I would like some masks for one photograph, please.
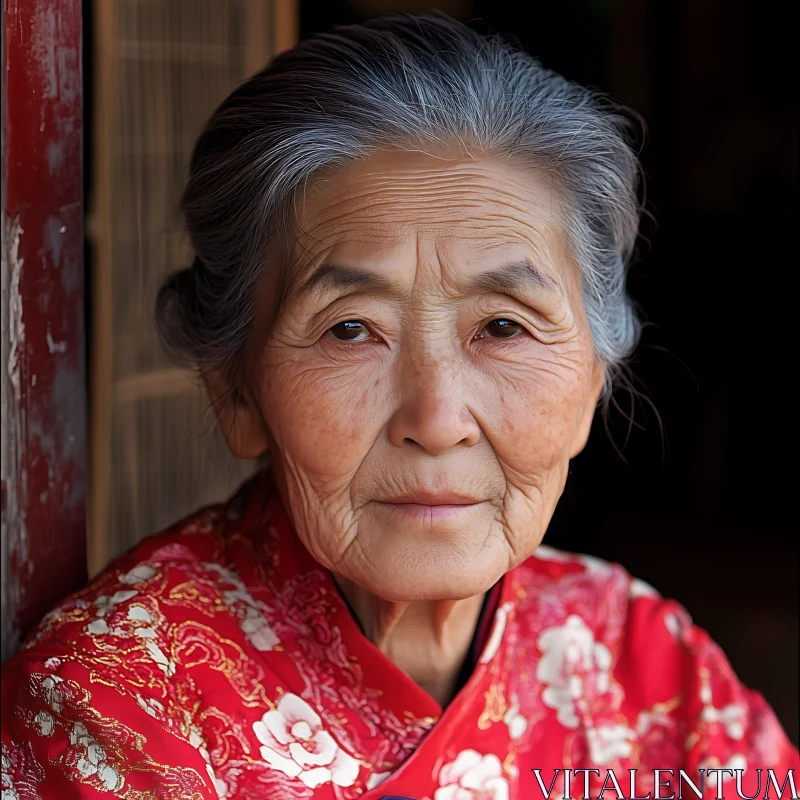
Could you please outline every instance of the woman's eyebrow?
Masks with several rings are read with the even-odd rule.
[[[546,290],[550,292],[557,292],[561,290],[556,282],[540,269],[527,259],[520,259],[470,278],[467,282],[469,291],[474,292],[520,293],[526,290]]]
[[[317,267],[303,282],[297,291],[297,296],[304,296],[313,292],[340,289],[372,290],[391,291],[394,285],[386,277],[375,272],[358,269],[352,267],[330,264],[324,264]]]
[[[561,291],[557,283],[527,259],[521,259],[469,278],[464,282],[467,293],[495,292],[502,293],[518,293],[533,290]],[[384,276],[376,272],[346,266],[331,264],[323,264],[316,268],[303,282],[297,291],[297,295],[302,296],[318,291],[333,290],[379,291],[400,294],[400,289]]]

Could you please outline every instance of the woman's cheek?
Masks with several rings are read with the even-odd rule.
[[[490,420],[490,429],[494,430],[492,445],[500,461],[517,473],[535,475],[548,468],[557,458],[560,437],[541,406],[531,401],[530,397],[507,397],[502,404],[503,413]]]
[[[294,463],[317,473],[328,475],[347,473],[362,460],[379,434],[381,423],[381,387],[386,385],[370,364],[340,366],[314,364],[293,364],[278,374],[265,377],[264,410],[266,422],[278,445]]]
[[[550,364],[540,370],[530,364],[526,369],[518,371],[513,379],[504,381],[496,390],[494,406],[484,411],[487,435],[500,461],[519,474],[539,475],[561,462],[568,451],[583,394],[576,375],[569,369],[565,374],[552,370]]]

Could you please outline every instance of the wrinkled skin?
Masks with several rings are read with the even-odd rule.
[[[539,546],[565,483],[569,462],[585,445],[603,380],[581,299],[580,276],[565,239],[561,198],[545,173],[482,155],[436,157],[416,152],[385,151],[312,182],[298,198],[298,232],[291,258],[288,296],[273,325],[269,310],[276,297],[275,279],[267,275],[259,288],[256,321],[246,353],[246,387],[237,406],[218,398],[216,406],[232,452],[248,458],[270,449],[274,474],[302,541],[319,563],[331,570],[374,642],[443,704],[450,700],[453,678],[466,652],[485,590]],[[410,518],[380,501],[419,489],[464,494],[480,502],[446,519]],[[386,286],[322,284],[302,293],[303,282],[322,264],[381,275]],[[509,287],[474,286],[469,280],[523,259],[535,267],[543,278]],[[219,383],[209,379],[212,400],[222,396]]]

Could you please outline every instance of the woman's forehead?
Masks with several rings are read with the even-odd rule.
[[[387,151],[323,176],[310,185],[298,203],[297,243],[294,255],[295,276],[301,277],[324,260],[347,263],[382,261],[387,267],[407,265],[424,252],[433,252],[442,260],[462,265],[468,270],[488,260],[529,258],[544,263],[558,261],[564,249],[562,214],[559,198],[546,173],[495,160],[487,156],[472,158],[438,158],[417,152]]]
[[[461,227],[460,233],[475,232],[474,223],[479,222],[490,228],[506,229],[514,227],[544,228],[556,223],[559,215],[559,198],[553,187],[550,173],[499,159],[487,154],[470,157],[441,157],[395,149],[375,152],[367,158],[322,174],[309,183],[297,208],[298,220],[304,228],[322,229],[356,224],[390,236],[396,231],[401,236],[405,227],[452,230]]]

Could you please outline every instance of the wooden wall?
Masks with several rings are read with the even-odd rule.
[[[297,0],[93,0],[94,86],[92,197],[89,229],[94,256],[93,293],[90,514],[89,519],[89,570],[92,575],[133,544],[204,503],[225,498],[254,467],[230,458],[204,394],[192,374],[171,365],[156,337],[152,316],[155,294],[166,273],[191,263],[191,254],[176,212],[193,144],[210,113],[235,85],[263,66],[276,53],[293,45],[297,35]]]

